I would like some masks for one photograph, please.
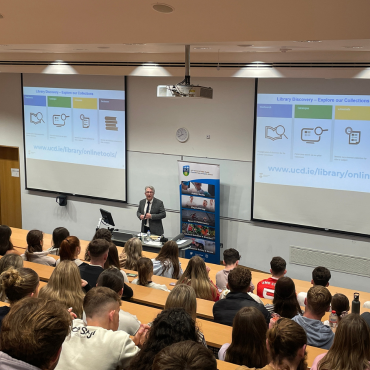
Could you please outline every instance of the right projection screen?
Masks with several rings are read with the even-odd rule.
[[[258,83],[255,126],[254,181],[253,204],[253,219],[300,225],[370,235],[370,81],[363,80],[287,79],[259,79]]]

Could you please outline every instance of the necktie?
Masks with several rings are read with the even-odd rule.
[[[148,200],[147,204],[147,208],[145,214],[145,216],[148,212],[149,213],[150,202]]]

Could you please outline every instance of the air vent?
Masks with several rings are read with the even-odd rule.
[[[290,246],[290,263],[292,264],[315,267],[320,266],[324,266],[330,270],[345,273],[367,277],[370,277],[370,259],[366,258],[321,251],[317,250],[293,246]]]

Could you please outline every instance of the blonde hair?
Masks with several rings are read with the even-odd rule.
[[[179,284],[181,285],[176,285],[173,289],[169,294],[166,301],[164,309],[177,308],[184,308],[187,313],[191,316],[193,320],[196,320],[197,303],[196,299],[196,295],[194,289],[190,286],[183,284]]]
[[[340,321],[336,331],[333,344],[327,353],[319,362],[317,368],[320,370],[328,369],[345,370],[364,370],[369,367],[370,353],[370,333],[369,328],[365,320],[359,314],[349,314]]]
[[[66,308],[72,307],[72,311],[76,314],[78,318],[82,318],[83,310],[83,304],[84,294],[81,285],[81,278],[79,270],[77,266],[73,261],[66,260],[60,262],[54,270],[47,285],[41,288],[39,295],[40,298],[53,299],[58,301],[64,304]]]
[[[213,297],[217,295],[216,289],[211,283],[207,272],[205,263],[202,258],[198,256],[195,256],[190,259],[186,269],[181,277],[177,282],[176,285],[182,284],[186,284],[191,286],[194,290],[197,298],[209,300],[213,300]]]
[[[11,268],[3,272],[0,276],[0,287],[1,291],[0,293],[1,297],[6,297],[10,303],[14,303],[19,300],[35,292],[39,284],[39,277],[37,273],[33,270],[29,268],[24,268],[14,269]]]
[[[138,261],[142,256],[142,245],[141,240],[135,237],[130,239],[125,243],[124,250],[121,254],[120,257],[120,264],[122,268],[124,268],[137,271],[137,267]],[[124,262],[123,258],[125,257],[127,258]]]

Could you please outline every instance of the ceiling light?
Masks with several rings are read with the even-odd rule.
[[[153,9],[158,12],[163,13],[167,13],[165,14],[172,13],[174,10],[175,9],[171,6],[167,4],[162,3],[158,3],[153,5]]]
[[[239,47],[252,47],[255,45],[249,44],[246,44],[242,45],[236,45]]]
[[[212,48],[208,47],[195,47],[192,49],[197,50],[208,50]]]
[[[308,43],[320,43],[323,41],[319,40],[297,40],[299,41],[295,41],[293,42]]]

